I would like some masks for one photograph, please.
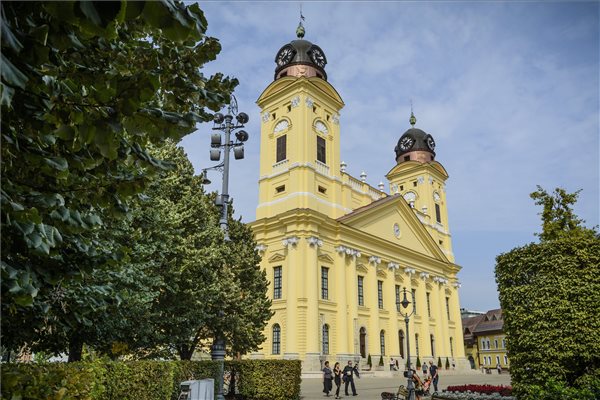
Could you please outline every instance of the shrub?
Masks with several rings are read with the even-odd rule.
[[[105,391],[105,370],[100,362],[79,362],[67,364],[63,363],[25,364],[1,364],[1,397],[5,399],[21,398],[26,399],[60,399],[64,400],[77,399],[98,399],[103,398]]]
[[[450,367],[450,363],[448,357],[446,357],[445,365],[445,369],[448,370]]]
[[[416,365],[416,367],[417,369],[421,367],[421,362],[419,356],[417,356]]]
[[[110,362],[99,360],[93,362],[30,364],[1,364],[1,399],[49,399],[72,400],[76,399],[97,400],[134,399],[147,400],[173,400],[178,398],[180,382],[192,379],[214,378],[216,383],[218,364],[211,361],[150,361]],[[235,369],[237,377],[237,391],[243,399],[254,400],[281,400],[298,399],[300,395],[301,371],[301,363],[297,360],[244,360],[225,362],[225,368]]]
[[[370,367],[368,368],[372,368],[372,361],[370,353],[369,355],[368,353],[367,364]]]
[[[383,357],[381,354],[380,357],[378,365],[380,366],[384,366],[384,362]]]
[[[232,368],[239,372],[239,379],[236,384],[239,393],[244,399],[261,400],[291,400],[300,398],[301,370],[301,362],[298,360],[243,360],[241,361],[230,361],[226,362],[226,368],[230,369]]]
[[[438,368],[442,368],[442,362],[440,357],[438,357],[437,366]]]

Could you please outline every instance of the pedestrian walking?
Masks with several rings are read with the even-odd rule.
[[[498,374],[502,374],[502,368],[500,364],[497,364],[497,368]]]
[[[340,399],[339,393],[341,385],[342,379],[342,371],[339,362],[336,362],[333,369],[334,379],[335,385],[336,383],[336,388],[335,399]]]
[[[427,362],[425,361],[422,366],[423,379],[426,379],[427,375],[428,368],[427,366]]]
[[[438,368],[431,360],[430,362],[429,373],[431,377],[434,387],[434,391],[437,392],[438,390],[438,380],[439,382]]]
[[[392,371],[393,371],[395,367],[395,362],[393,358],[390,358],[389,367],[391,372]]]
[[[356,388],[354,382],[353,376],[356,374],[359,378],[359,374],[356,366],[352,367],[352,361],[348,361],[348,363],[345,367],[343,371],[343,377],[345,384],[345,395],[349,397],[348,388],[349,384],[352,390],[352,395],[357,396]]]
[[[329,366],[329,362],[325,361],[324,367],[322,371],[323,371],[323,383],[324,387],[323,391],[328,398],[330,395],[330,391],[332,390],[333,374],[333,373]]]

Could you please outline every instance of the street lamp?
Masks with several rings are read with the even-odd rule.
[[[224,135],[224,141],[221,133],[213,133],[211,136],[211,144],[210,157],[211,161],[219,161],[221,158],[221,150],[225,151],[222,163],[202,170],[202,183],[207,184],[211,183],[207,176],[207,171],[215,169],[223,172],[222,189],[221,194],[216,197],[215,204],[221,207],[221,215],[219,223],[224,235],[224,241],[229,243],[228,211],[228,207],[230,203],[228,190],[229,182],[229,159],[230,151],[233,150],[235,159],[244,159],[244,153],[243,143],[247,141],[249,137],[248,133],[241,129],[249,120],[248,114],[241,112],[238,113],[237,101],[232,94],[227,114],[217,113],[214,116],[214,125],[212,129],[215,131],[221,131]],[[221,334],[217,332],[211,350],[211,359],[219,362],[219,369],[218,386],[216,400],[224,400],[223,389],[224,362],[225,352],[225,340]],[[235,133],[236,141],[231,141],[231,133]],[[219,316],[223,316],[223,311],[219,311]]]
[[[408,369],[406,375],[405,375],[408,379],[407,385],[408,395],[407,400],[415,400],[415,391],[413,379],[413,374],[411,366],[410,355],[410,349],[409,340],[410,336],[409,331],[409,318],[414,314],[415,310],[415,295],[411,291],[412,297],[412,303],[407,299],[407,292],[405,287],[403,290],[403,299],[400,303],[398,298],[397,301],[397,308],[401,315],[404,317],[406,326],[406,336],[407,358],[407,365]],[[412,311],[408,313],[408,307],[412,304]],[[401,304],[402,309],[400,307]],[[406,311],[401,310],[403,309]]]

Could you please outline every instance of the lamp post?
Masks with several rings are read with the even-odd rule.
[[[242,112],[238,113],[237,101],[232,94],[227,114],[217,113],[214,116],[214,125],[212,129],[221,133],[215,133],[211,135],[211,144],[210,157],[211,161],[219,161],[221,158],[221,148],[224,152],[224,157],[222,162],[215,166],[202,170],[203,183],[210,183],[207,177],[207,171],[214,169],[222,171],[222,187],[221,194],[216,197],[215,204],[221,207],[221,215],[219,223],[224,235],[224,242],[230,242],[228,226],[228,209],[230,202],[228,190],[229,186],[229,169],[230,151],[233,150],[235,159],[244,159],[244,153],[243,143],[248,140],[249,136],[247,132],[241,129],[249,120],[248,114]],[[225,352],[225,339],[221,333],[217,333],[211,347],[211,359],[219,362],[219,369],[218,386],[216,400],[224,400],[223,389],[224,362]],[[231,141],[231,133],[235,132],[236,142]],[[221,309],[219,316],[224,315]],[[224,133],[224,144],[223,139],[222,133]]]
[[[415,305],[415,297],[413,292],[412,294],[412,303],[407,299],[407,292],[405,287],[403,290],[403,300],[397,304],[397,308],[402,316],[404,317],[406,326],[406,336],[407,358],[407,362],[408,370],[406,376],[408,380],[407,385],[408,395],[407,400],[415,400],[415,391],[413,379],[413,372],[411,367],[410,356],[410,349],[409,340],[410,336],[409,331],[409,318],[414,314],[415,310],[414,303]],[[412,304],[412,311],[408,312],[408,307]],[[400,304],[405,311],[402,310],[399,306]]]

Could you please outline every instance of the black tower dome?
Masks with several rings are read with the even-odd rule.
[[[327,62],[325,55],[321,48],[304,39],[305,30],[301,22],[296,31],[298,39],[292,41],[281,48],[277,53],[275,60],[277,66],[275,72],[275,80],[285,76],[292,76],[299,77],[303,76],[308,77],[316,76],[325,80],[328,80],[324,68]]]
[[[400,138],[395,149],[397,163],[408,161],[430,162],[434,160],[435,156],[435,142],[432,136],[420,129],[414,127],[416,120],[412,111],[410,121],[412,128],[408,129]]]

